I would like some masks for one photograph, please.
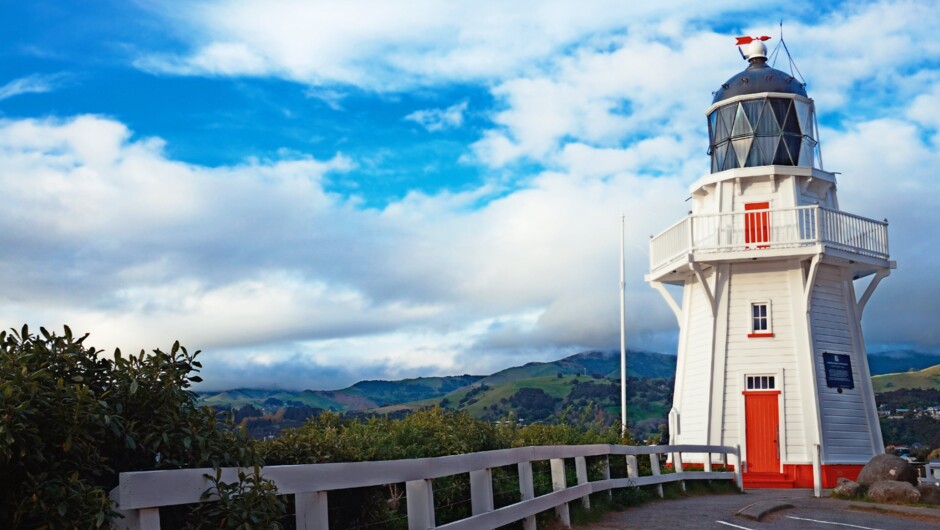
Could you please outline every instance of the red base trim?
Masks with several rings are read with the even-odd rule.
[[[771,338],[775,336],[774,333],[750,333],[746,336],[749,338]]]
[[[683,471],[704,471],[704,463],[683,463]],[[734,471],[735,467],[732,463],[726,466],[716,462],[712,464],[712,472],[725,471]],[[673,463],[669,462],[663,466],[667,469],[673,469],[674,467]]]
[[[784,473],[772,474],[744,474],[745,487],[756,488],[814,488],[812,464],[784,464]],[[822,477],[822,488],[834,488],[837,484],[838,479],[844,477],[855,481],[864,465],[835,464],[821,465]]]

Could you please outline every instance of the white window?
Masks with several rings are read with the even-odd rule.
[[[748,375],[746,378],[746,388],[748,391],[759,390],[776,390],[775,381],[775,376],[771,375]]]
[[[752,338],[761,337],[773,337],[771,306],[770,301],[766,300],[754,301],[750,303],[750,332],[748,336]]]

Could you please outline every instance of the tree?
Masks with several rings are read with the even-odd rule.
[[[212,409],[198,406],[191,383],[200,381],[198,356],[175,343],[168,354],[159,350],[125,357],[117,349],[111,358],[103,357],[100,350],[84,345],[88,335],[76,338],[66,325],[61,337],[42,328],[39,335],[32,335],[25,325],[21,331],[0,332],[0,474],[0,519],[13,528],[96,528],[105,526],[115,514],[106,493],[118,484],[118,472],[183,467],[249,466],[261,463],[252,442],[238,429],[220,426]]]

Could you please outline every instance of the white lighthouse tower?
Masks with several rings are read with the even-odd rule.
[[[669,420],[670,443],[740,445],[746,487],[832,487],[840,476],[855,478],[865,462],[884,451],[860,323],[864,308],[879,282],[895,267],[888,253],[887,224],[839,210],[836,174],[822,170],[813,100],[808,98],[803,85],[791,75],[769,67],[763,38],[743,38],[750,66],[721,85],[707,111],[712,172],[691,184],[691,214],[651,239],[649,282],[662,293],[677,318],[680,327],[674,404]],[[664,284],[682,286],[681,302],[677,302]]]

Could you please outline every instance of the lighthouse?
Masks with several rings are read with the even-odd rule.
[[[897,266],[889,257],[887,223],[840,210],[836,174],[823,170],[814,103],[799,80],[768,65],[765,37],[738,39],[749,65],[718,88],[707,114],[711,171],[689,186],[691,210],[687,216],[651,239],[649,283],[661,293],[678,320],[679,332],[677,368],[673,406],[669,415],[670,443],[740,446],[745,487],[833,487],[839,477],[855,478],[865,463],[884,451],[861,326],[863,312],[878,284]],[[699,466],[707,456],[698,455]]]

